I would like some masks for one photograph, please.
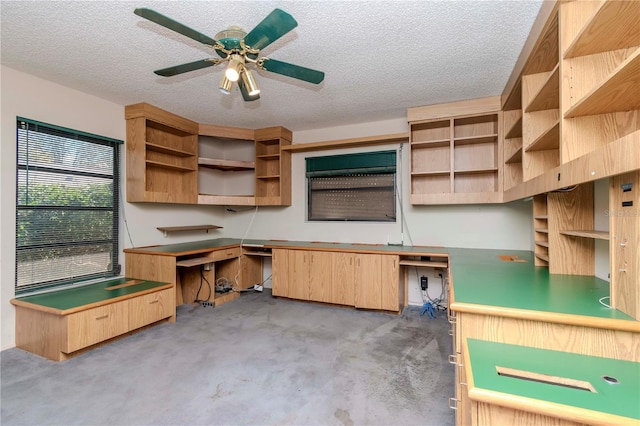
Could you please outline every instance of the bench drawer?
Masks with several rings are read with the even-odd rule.
[[[175,308],[175,301],[173,295],[176,291],[172,288],[137,297],[129,300],[129,330],[133,330],[172,316]]]
[[[123,301],[99,307],[94,308],[68,315],[66,319],[67,336],[66,345],[62,345],[61,351],[65,353],[70,353],[125,333],[129,330],[129,323],[128,319],[129,309],[128,305],[129,301]]]

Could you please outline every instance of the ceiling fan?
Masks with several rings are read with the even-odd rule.
[[[256,81],[247,66],[252,64],[261,69],[316,84],[322,83],[324,76],[323,72],[280,61],[259,55],[260,51],[296,27],[297,23],[291,15],[279,9],[275,9],[252,30],[247,34],[239,27],[233,26],[218,33],[213,39],[176,21],[148,8],[138,8],[133,11],[139,16],[213,48],[220,58],[207,58],[154,71],[155,74],[168,77],[228,62],[226,69],[219,86],[222,93],[229,94],[236,81],[245,101],[253,101],[258,100],[260,91]]]

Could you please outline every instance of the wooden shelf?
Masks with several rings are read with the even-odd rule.
[[[535,232],[543,233],[547,233],[549,232],[547,228],[534,228]]]
[[[454,138],[454,144],[457,145],[473,144],[492,143],[496,142],[498,135],[496,134],[490,134],[488,135],[472,136],[458,137]]]
[[[507,164],[521,163],[522,161],[522,149],[521,147],[515,151],[505,162]]]
[[[180,171],[183,172],[189,172],[194,171],[197,169],[171,164],[170,164],[165,163],[157,161],[147,160],[145,161],[147,166],[163,168],[167,169]]]
[[[413,172],[412,171],[411,176],[448,176],[450,175],[450,171],[446,170],[442,170],[440,171],[419,172]]]
[[[456,170],[455,169],[454,174],[459,175],[468,174],[466,175],[473,174],[494,173],[495,173],[499,170],[496,166],[495,168],[486,168],[476,169],[460,170]]]
[[[425,148],[442,147],[446,147],[450,146],[450,142],[451,142],[449,138],[445,139],[443,139],[427,141],[417,141],[411,142],[411,145],[412,149],[415,148]]]
[[[522,137],[522,116],[520,116],[517,121],[513,124],[506,134],[504,139],[508,139]]]
[[[199,194],[197,200],[199,205],[220,205],[243,206],[255,206],[255,197],[252,195],[223,195],[203,194]]]
[[[218,159],[199,157],[198,161],[198,165],[214,169],[226,171],[232,171],[255,170],[255,162],[251,161],[242,161],[232,160]]]
[[[554,124],[539,136],[530,144],[525,149],[526,152],[535,151],[539,151],[555,149],[559,149],[559,119],[553,123]]]
[[[278,153],[274,153],[276,154],[269,154],[257,155],[256,158],[262,160],[278,159],[280,158],[280,154]]]
[[[244,252],[243,250],[243,255],[249,256],[268,257],[272,257],[272,252],[270,251],[247,251],[246,248]]]
[[[256,179],[268,180],[269,179],[279,179],[280,177],[280,175],[266,175],[262,176],[256,176]]]
[[[599,84],[567,110],[563,117],[568,118],[640,109],[640,48],[639,48],[623,62]]]
[[[609,232],[604,231],[586,230],[560,230],[560,234],[580,237],[597,239],[606,240],[610,240]]]
[[[534,219],[543,220],[548,220],[548,215],[538,215],[534,216]]]
[[[207,231],[213,229],[219,229],[223,227],[215,225],[190,225],[188,226],[184,226],[162,227],[157,227],[157,229],[163,232],[179,232],[184,231],[203,230]]]
[[[295,144],[280,147],[283,151],[298,152],[304,152],[342,148],[369,146],[384,144],[394,144],[405,143],[409,141],[409,133],[400,133],[396,134],[382,135],[375,136],[337,140],[300,144]]]
[[[535,257],[547,262],[549,262],[549,258],[548,255],[540,254],[542,253],[537,253],[536,252]]]
[[[549,243],[548,242],[540,241],[535,241],[535,243],[536,245],[548,248],[549,247]]]
[[[548,78],[546,80],[542,85],[540,89],[532,98],[525,110],[526,113],[559,108],[559,63],[549,74]]]
[[[145,144],[148,151],[160,152],[161,153],[168,154],[181,157],[185,157],[194,156],[195,153],[173,148],[160,145],[148,142],[145,143]]]
[[[564,53],[565,59],[635,46],[640,45],[640,7],[640,3],[636,1],[602,1],[598,8],[589,18],[574,40]]]

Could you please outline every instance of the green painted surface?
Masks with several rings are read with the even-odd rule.
[[[456,303],[496,306],[529,310],[627,320],[635,320],[631,317],[617,310],[608,308],[600,303],[598,299],[609,296],[609,283],[593,276],[584,276],[549,274],[548,268],[534,266],[533,253],[525,251],[465,249],[449,249],[454,283],[454,298]],[[499,255],[517,256],[528,262],[506,262],[500,259]]]
[[[161,286],[167,284],[162,282],[147,281],[112,290],[108,290],[105,288],[125,283],[133,278],[117,278],[94,284],[59,290],[53,292],[17,298],[17,300],[64,311],[78,307],[120,297]]]
[[[205,251],[228,246],[238,245],[240,243],[240,239],[225,238],[219,238],[217,239],[203,240],[191,242],[154,246],[155,247],[143,247],[137,248],[142,251],[147,252],[151,252],[175,254],[196,251]]]
[[[512,345],[472,339],[467,339],[469,358],[473,376],[474,388],[483,389],[597,411],[640,420],[640,363],[634,362]],[[596,389],[596,393],[588,391],[498,375],[496,371],[497,366],[536,373],[584,381],[589,383]],[[619,379],[619,384],[607,383],[601,376],[610,376]]]

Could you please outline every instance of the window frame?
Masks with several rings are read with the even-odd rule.
[[[121,182],[120,171],[120,149],[123,141],[42,122],[18,116],[16,120],[16,169],[15,222],[16,226],[15,245],[15,295],[22,295],[64,287],[86,281],[116,276],[120,274],[119,255],[120,225],[119,218]],[[47,279],[20,285],[19,272],[20,258],[19,254],[28,250],[69,249],[106,243],[112,247],[106,252],[110,254],[110,269],[68,277]],[[72,241],[57,242],[53,241],[21,245],[20,228],[26,221],[19,216],[22,211],[42,211],[71,213],[76,212],[111,212],[110,237],[105,239],[86,239],[76,238]],[[47,205],[21,203],[21,185],[31,186],[35,185],[20,175],[26,173],[37,172],[63,176],[73,176],[90,179],[106,179],[111,187],[109,197],[112,206],[90,206],[75,204],[64,205],[63,202]],[[21,146],[21,138],[21,132],[35,132],[53,138],[57,137],[77,141],[83,144],[94,144],[111,148],[111,165],[109,172],[96,172],[75,169],[71,166],[62,168],[59,164],[38,164],[34,161],[30,162],[31,146]],[[33,232],[44,228],[38,224],[30,227]],[[21,152],[26,152],[26,160],[21,159]],[[57,259],[65,256],[61,255],[53,257]],[[78,238],[83,235],[78,233]]]

